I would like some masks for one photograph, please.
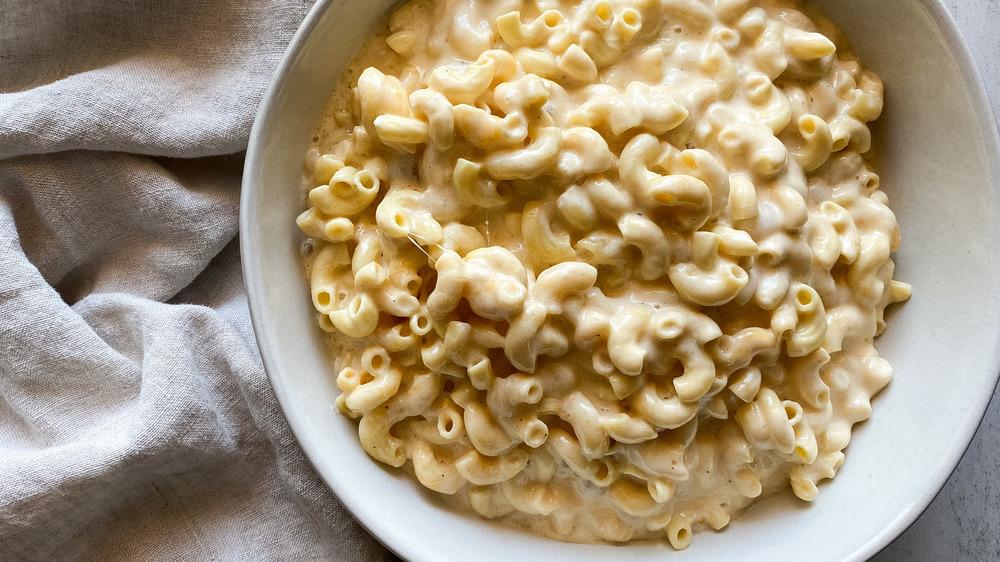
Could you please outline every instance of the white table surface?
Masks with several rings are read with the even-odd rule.
[[[1000,561],[1000,392],[997,392],[983,422],[962,461],[940,494],[924,513],[905,533],[872,560],[878,562],[914,561],[919,562],[964,560],[977,561]],[[987,87],[995,114],[1000,116],[1000,0],[945,0],[974,56]]]

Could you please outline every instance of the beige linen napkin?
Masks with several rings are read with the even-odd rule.
[[[391,556],[356,523],[310,469],[279,410],[260,363],[249,320],[236,239],[242,157],[258,102],[287,44],[311,4],[306,0],[0,0],[0,560],[382,560]]]

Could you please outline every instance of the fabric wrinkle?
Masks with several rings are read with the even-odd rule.
[[[238,212],[243,161],[256,108],[288,43],[312,4],[306,0],[270,0],[261,3],[116,0],[13,0],[3,4],[0,26],[0,475],[0,560],[383,560],[394,559],[348,513],[310,467],[281,412],[260,361],[250,322],[239,257]]]

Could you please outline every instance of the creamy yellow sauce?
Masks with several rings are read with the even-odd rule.
[[[402,6],[362,48],[337,85],[305,162],[310,205],[297,222],[308,238],[307,274],[321,328],[329,332],[338,367],[339,409],[359,421],[360,445],[380,462],[410,470],[422,484],[477,514],[575,543],[663,539],[682,550],[698,530],[723,527],[747,505],[786,486],[807,502],[839,468],[854,424],[869,417],[870,399],[890,381],[892,370],[873,348],[886,305],[908,299],[910,287],[891,278],[899,228],[868,160],[871,122],[882,110],[882,83],[857,62],[844,38],[829,21],[791,0],[534,0],[416,0]]]

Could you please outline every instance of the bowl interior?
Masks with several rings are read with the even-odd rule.
[[[861,60],[886,84],[886,110],[875,129],[880,153],[879,174],[900,222],[904,243],[896,257],[897,277],[914,285],[914,299],[891,312],[887,333],[876,344],[895,369],[895,380],[874,402],[873,419],[857,427],[838,478],[824,485],[813,505],[804,505],[787,492],[760,503],[722,532],[698,535],[686,551],[675,553],[663,544],[636,544],[625,547],[572,545],[554,542],[449,511],[402,471],[387,470],[367,456],[358,444],[356,423],[338,414],[333,405],[338,391],[302,272],[301,236],[293,221],[305,206],[300,187],[302,164],[317,119],[340,72],[395,0],[320,0],[303,25],[260,109],[247,158],[241,215],[241,247],[253,321],[264,363],[290,425],[320,475],[358,519],[392,550],[411,560],[443,560],[500,553],[507,559],[595,560],[628,557],[636,560],[728,556],[737,551],[745,560],[817,559],[850,559],[870,556],[897,536],[929,503],[957,464],[984,412],[997,380],[1000,315],[996,315],[998,295],[997,131],[979,78],[949,16],[938,0],[811,0],[849,35]]]

